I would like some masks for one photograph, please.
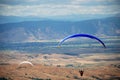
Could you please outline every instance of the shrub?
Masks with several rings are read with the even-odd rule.
[[[46,79],[38,78],[34,78],[31,80],[52,80],[50,79]]]
[[[0,80],[9,80],[3,77],[1,77]]]
[[[73,64],[68,64],[64,67],[74,67]]]
[[[74,76],[74,79],[79,79],[79,77],[78,76]]]

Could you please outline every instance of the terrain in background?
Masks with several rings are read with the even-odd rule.
[[[120,54],[109,53],[109,54],[100,53],[86,54],[79,54],[78,56],[74,56],[63,54],[59,54],[55,53],[51,54],[34,54],[22,53],[15,51],[6,51],[2,52],[1,50],[0,63],[0,76],[1,78],[5,78],[9,80],[82,80],[80,79],[89,80],[119,80],[120,78],[120,73],[119,75],[120,69]],[[19,64],[23,61],[30,61],[35,66],[28,65],[30,64],[22,65],[24,67],[20,67]],[[84,70],[84,75],[81,77],[79,73],[80,68]]]

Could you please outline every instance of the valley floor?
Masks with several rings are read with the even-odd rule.
[[[119,75],[120,69],[120,54],[99,54],[81,54],[77,56],[74,56],[62,54],[54,54],[56,53],[50,54],[34,54],[22,53],[15,51],[1,51],[0,54],[0,80],[120,80],[120,73]],[[33,65],[34,66],[28,65],[30,64],[22,65],[18,65],[23,61],[28,61],[32,63]],[[79,70],[82,70],[80,69],[84,70],[84,75],[81,77],[79,73]]]

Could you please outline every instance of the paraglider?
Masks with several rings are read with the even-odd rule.
[[[85,37],[97,40],[100,44],[101,43],[104,48],[106,48],[106,45],[102,42],[104,41],[102,41],[98,38],[92,35],[86,34],[74,34],[69,36],[68,36],[63,39],[63,40],[59,42],[58,46],[60,49],[60,47],[64,41],[65,41],[71,38],[81,37]],[[80,70],[79,71],[81,77],[82,77],[84,73],[84,70],[82,69]]]
[[[72,38],[81,37],[85,37],[97,40],[99,42],[103,45],[104,48],[106,48],[105,44],[98,38],[94,36],[87,34],[73,34],[75,35],[71,35],[69,36],[64,38],[58,45],[58,47],[60,47],[62,43],[68,39]]]
[[[30,62],[28,61],[22,61],[24,62],[20,62],[18,67],[20,68],[24,68],[31,67],[34,65]]]
[[[26,64],[30,64],[32,66],[34,65],[30,62],[28,61],[24,61],[22,62],[18,65]]]

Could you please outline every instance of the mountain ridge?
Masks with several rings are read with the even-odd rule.
[[[0,42],[16,42],[33,41],[44,40],[57,39],[61,39],[68,35],[78,33],[83,33],[95,35],[100,36],[120,36],[120,30],[119,26],[120,26],[119,20],[120,22],[120,17],[109,17],[111,18],[97,19],[81,21],[57,21],[51,20],[35,21],[28,21],[13,23],[0,24]]]

